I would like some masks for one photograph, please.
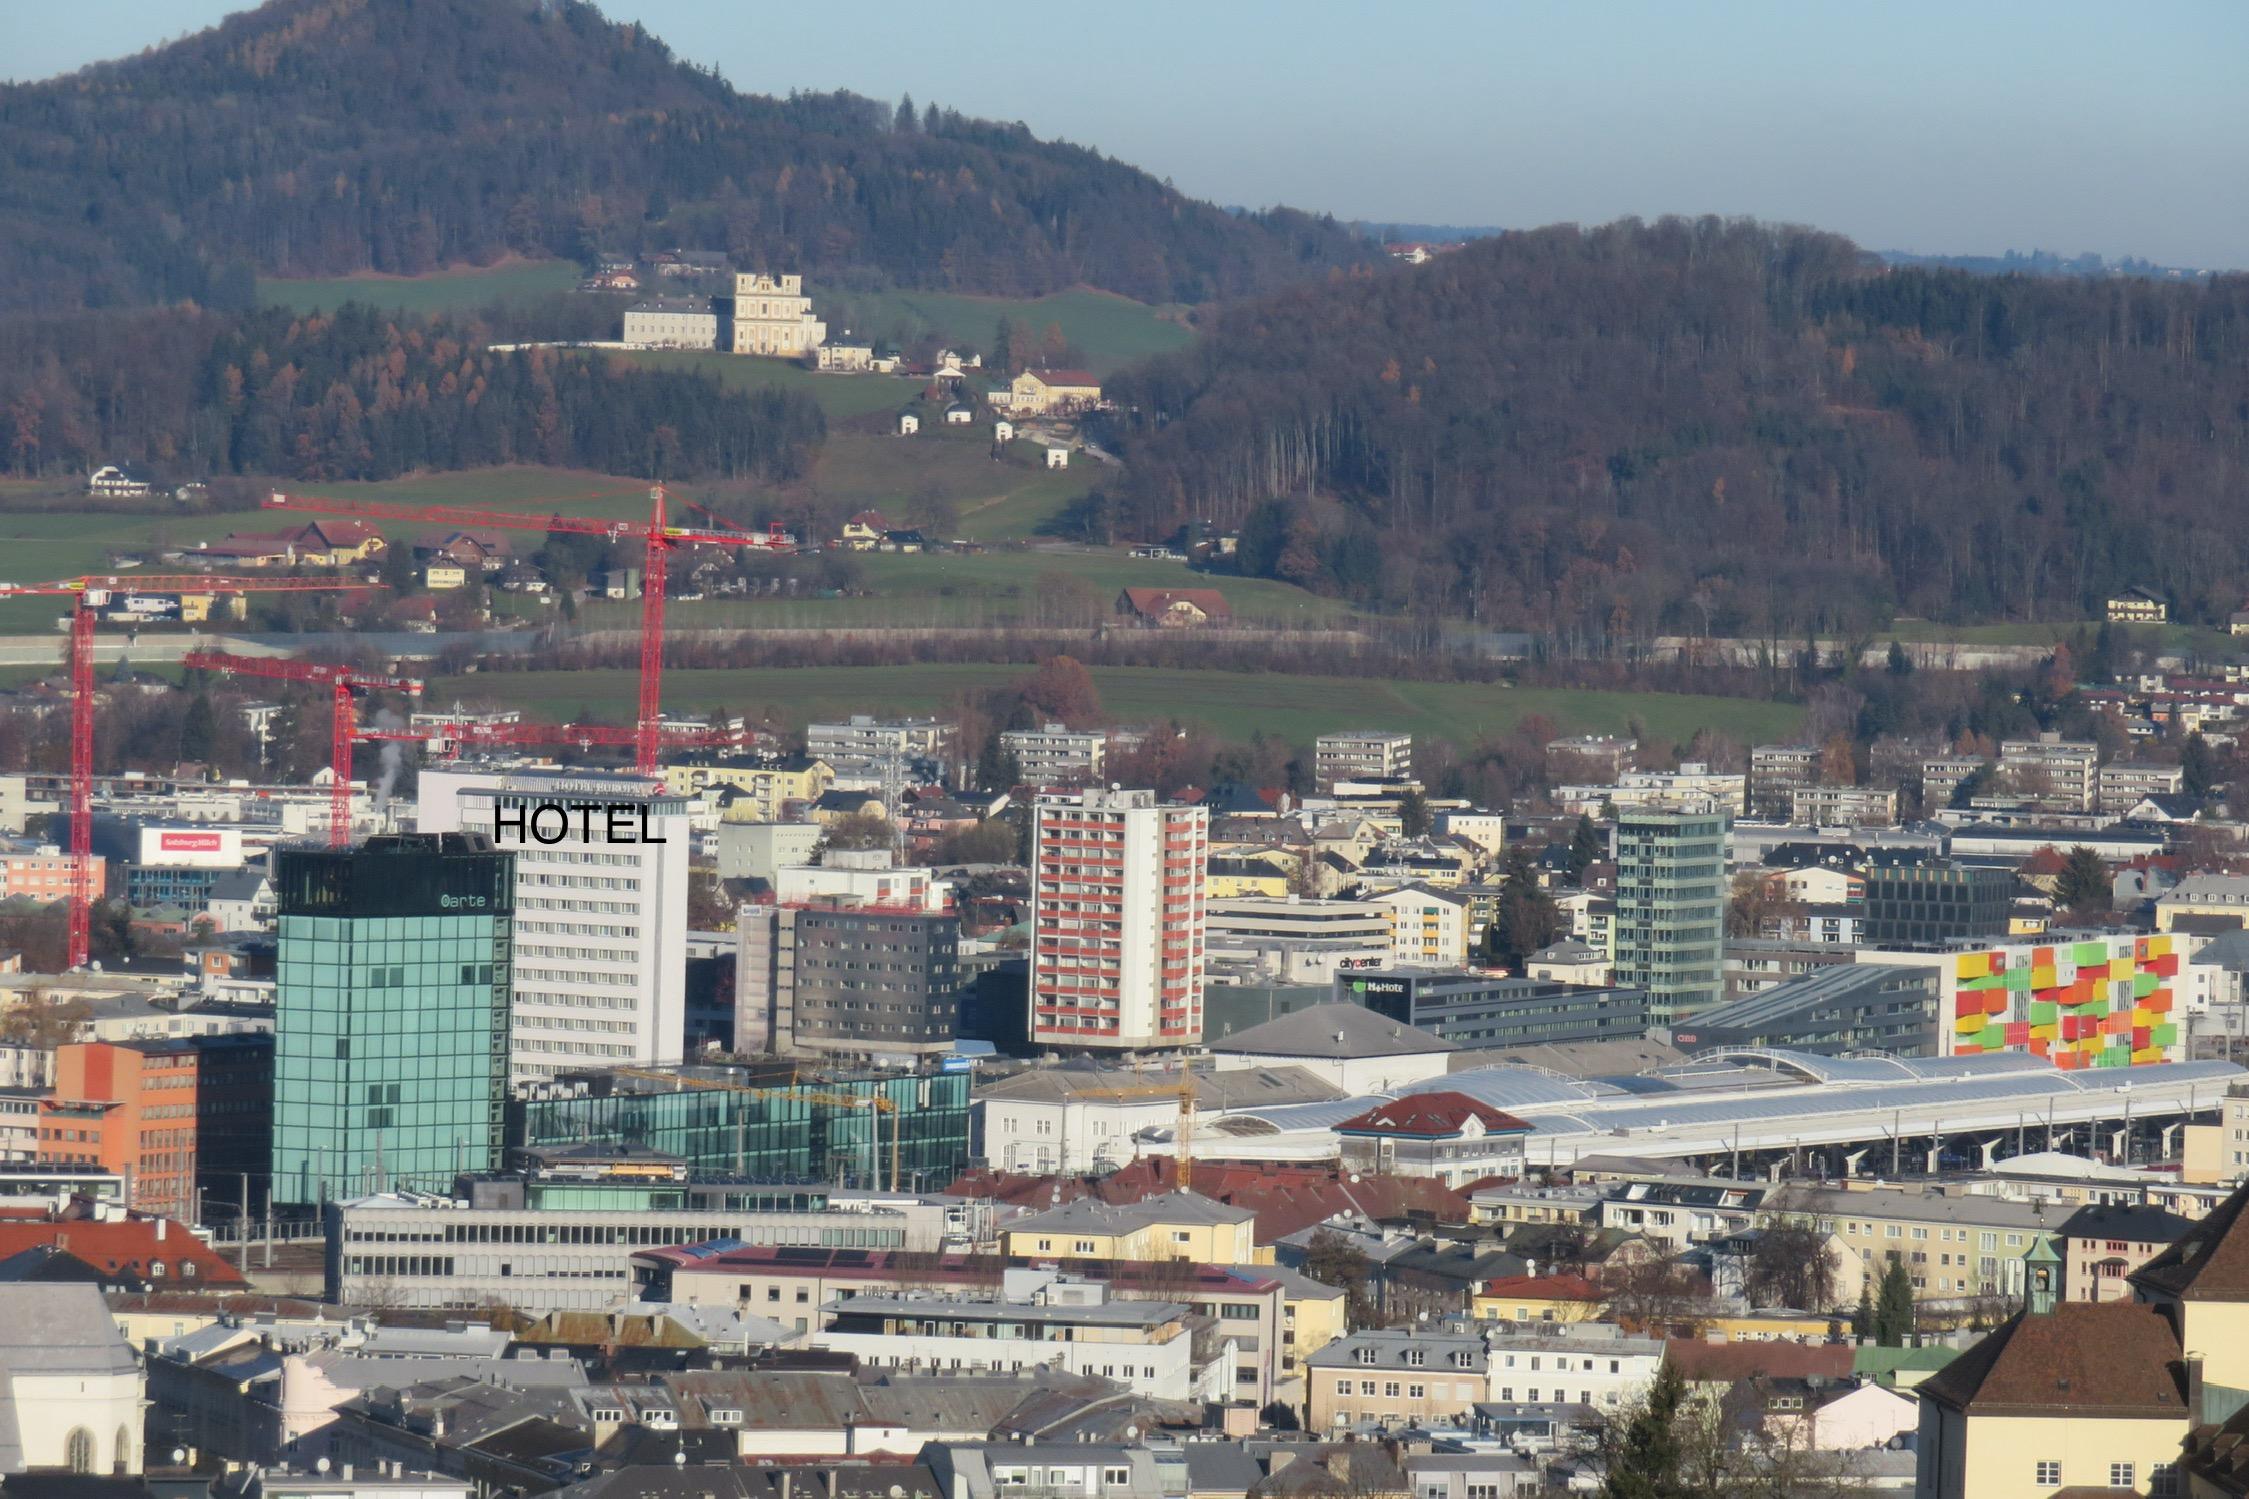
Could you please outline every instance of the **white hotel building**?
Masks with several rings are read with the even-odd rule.
[[[609,841],[603,818],[573,819],[559,842],[540,845],[512,832],[495,844],[516,855],[511,1075],[516,1083],[545,1080],[559,1073],[609,1066],[675,1063],[683,1058],[690,799],[650,790],[647,781],[633,776],[529,770],[432,770],[421,773],[416,827],[424,832],[473,831],[493,835],[498,804],[584,803],[629,807],[634,838],[645,823],[651,841]]]
[[[1196,1043],[1202,1038],[1208,814],[1204,807],[1161,804],[1151,790],[1095,790],[1042,796],[1036,804],[1030,985],[1033,1042],[1060,1047],[1122,1049],[1173,1047]]]

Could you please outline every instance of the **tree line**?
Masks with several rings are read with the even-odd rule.
[[[1372,247],[1330,219],[1286,211],[1241,215],[1183,197],[1157,178],[1084,148],[1036,140],[1025,127],[838,94],[743,95],[713,72],[682,63],[640,25],[611,23],[587,0],[274,0],[187,40],[50,81],[0,87],[0,306],[99,306],[180,298],[245,307],[255,294],[254,273],[303,277],[368,269],[407,275],[510,256],[587,258],[601,251],[679,246],[726,251],[745,267],[798,271],[829,281],[850,274],[939,289],[1033,296],[1084,282],[1152,301],[1197,301],[1258,291],[1328,266],[1367,261]]]
[[[1487,624],[1642,639],[1657,633],[1746,635],[1873,628],[1901,612],[1935,619],[2084,619],[2123,586],[2153,587],[2189,619],[2223,622],[2249,588],[2249,537],[2229,523],[2249,456],[2249,279],[2070,281],[1880,267],[1838,236],[1707,218],[1506,233],[1404,272],[1339,277],[1224,310],[1200,343],[1111,379],[1127,472],[1076,515],[1082,530],[1156,539],[1193,520],[1240,532],[1240,569],[1391,609],[1459,614]]]
[[[818,403],[800,392],[728,390],[713,374],[638,369],[608,356],[544,349],[502,353],[485,348],[491,330],[476,318],[416,320],[352,304],[328,315],[296,315],[273,309],[233,315],[191,307],[0,318],[0,472],[25,476],[81,474],[104,462],[139,463],[170,480],[247,473],[317,480],[390,478],[409,471],[537,462],[654,478],[792,478],[804,473],[826,432]]]

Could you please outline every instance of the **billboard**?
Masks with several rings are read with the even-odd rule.
[[[233,827],[163,827],[145,826],[139,829],[136,864],[147,866],[239,867],[244,859],[240,829]]]

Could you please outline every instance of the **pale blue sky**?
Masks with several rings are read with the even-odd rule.
[[[2249,269],[2249,5],[2239,0],[1882,0],[1541,0],[1420,0],[1413,4],[1302,0],[1149,0],[1098,8],[911,7],[872,0],[602,0],[610,16],[643,20],[681,54],[761,93],[844,87],[890,100],[903,93],[1100,148],[1221,203],[1289,203],[1354,218],[1515,225],[1671,212],[1745,214],[1836,229],[1871,247],[1991,254],[2010,247],[2141,255],[2167,262]],[[241,7],[240,0],[0,0],[0,72],[42,77],[180,35]]]

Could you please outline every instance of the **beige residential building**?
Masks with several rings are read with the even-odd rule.
[[[710,350],[718,346],[719,318],[710,299],[660,297],[637,303],[627,309],[623,317],[622,342],[636,348]]]
[[[1030,370],[1016,377],[1005,390],[995,390],[986,398],[994,407],[1018,416],[1058,414],[1089,408],[1101,402],[1101,389],[1098,378],[1086,371],[1067,369]]]
[[[1385,908],[1390,921],[1391,961],[1396,965],[1430,967],[1458,967],[1467,962],[1471,921],[1469,900],[1459,894],[1422,885],[1408,885],[1373,896],[1363,904]]]
[[[1332,1342],[1311,1356],[1307,1378],[1311,1431],[1320,1432],[1370,1421],[1397,1427],[1448,1424],[1469,1414],[1473,1406],[1490,1398],[1489,1362],[1482,1336],[1410,1331],[1362,1331]]]
[[[737,273],[732,298],[722,299],[718,308],[719,319],[730,353],[801,359],[825,343],[826,325],[812,314],[810,297],[804,293],[801,275],[774,276],[766,273]]]

